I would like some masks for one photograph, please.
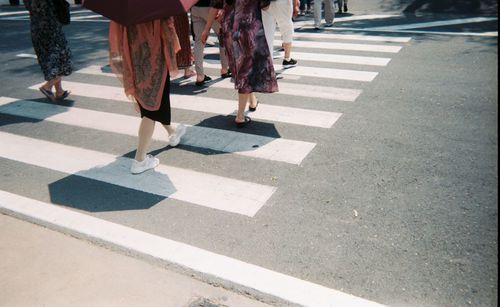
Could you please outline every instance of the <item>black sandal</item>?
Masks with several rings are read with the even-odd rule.
[[[222,74],[221,73],[221,78],[223,79],[228,78],[232,76],[232,74],[230,70],[229,69],[226,73]]]
[[[42,87],[39,88],[39,89],[41,93],[43,93],[47,99],[48,99],[52,102],[56,102],[56,98],[54,94],[51,90],[48,90]]]
[[[201,81],[196,81],[195,84],[197,86],[202,86],[207,82],[211,81],[212,80],[209,76],[205,75],[203,80]]]
[[[258,99],[255,107],[250,107],[249,105],[249,111],[251,112],[255,112],[256,111],[259,104],[259,100]]]
[[[246,116],[244,118],[244,122],[237,122],[235,121],[237,128],[243,128],[249,123],[252,121],[250,117]]]
[[[59,101],[61,101],[65,99],[69,96],[71,92],[67,90],[65,90],[60,96],[56,96],[56,100]]]

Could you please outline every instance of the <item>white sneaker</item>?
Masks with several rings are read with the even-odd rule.
[[[144,172],[150,169],[152,169],[159,165],[159,159],[156,158],[149,154],[148,154],[143,161],[139,161],[135,160],[132,163],[131,169],[130,170],[132,174],[139,174]]]
[[[183,124],[179,124],[176,129],[175,133],[169,137],[169,145],[173,147],[175,147],[179,144],[182,137],[186,132],[186,128]]]

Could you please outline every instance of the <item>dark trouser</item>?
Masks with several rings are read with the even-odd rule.
[[[307,5],[307,9],[310,9],[311,8],[311,4],[312,0],[300,0],[300,5],[299,9],[302,11],[304,11],[306,8],[306,3]]]

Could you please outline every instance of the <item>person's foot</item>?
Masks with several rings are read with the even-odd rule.
[[[251,112],[255,112],[257,109],[258,104],[259,106],[259,102],[260,101],[256,100],[255,104],[251,105],[253,104],[251,102],[249,106],[249,111]]]
[[[247,124],[251,122],[251,118],[247,116],[244,116],[243,120],[239,120],[238,117],[235,121],[235,125],[236,123],[237,128],[244,128]]]
[[[339,8],[337,12],[338,14],[342,14],[342,10],[339,6]]]
[[[130,170],[132,174],[139,174],[144,172],[150,169],[152,169],[159,165],[159,159],[156,158],[149,154],[147,155],[146,155],[145,159],[141,161],[134,160],[132,163],[131,169]]]
[[[344,9],[343,7],[345,13],[346,12],[348,11],[348,8],[346,4],[344,4]]]
[[[60,101],[65,99],[69,96],[71,92],[67,90],[62,90],[64,91],[58,92],[57,91],[55,96],[57,101]]]
[[[291,60],[288,60],[284,59],[282,63],[283,68],[289,68],[293,67],[297,65],[297,61],[292,58],[289,59]]]
[[[221,72],[221,78],[223,79],[228,78],[232,76],[232,74],[230,70],[228,70],[224,73]]]
[[[188,79],[192,77],[197,75],[197,73],[195,71],[191,70],[185,70],[183,78],[186,79]]]
[[[48,99],[52,102],[55,102],[56,100],[56,98],[54,94],[51,90],[52,89],[48,89],[43,86],[39,88],[40,92]]]
[[[204,78],[201,80],[196,79],[198,80],[195,83],[196,86],[202,86],[206,83],[212,80],[209,76],[205,75],[204,74]]]
[[[175,133],[170,136],[169,139],[169,145],[173,147],[175,147],[179,144],[182,137],[186,132],[186,128],[183,124],[179,124],[176,129]]]
[[[327,23],[326,22],[325,27],[332,27],[333,25],[333,23]]]

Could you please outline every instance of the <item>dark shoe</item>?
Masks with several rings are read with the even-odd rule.
[[[346,12],[348,11],[347,5],[344,5],[344,9],[343,7],[345,13]]]
[[[71,92],[66,90],[63,92],[64,93],[58,96],[56,96],[56,100],[59,101],[66,99],[70,94]]]
[[[342,14],[342,9],[340,7],[337,13],[339,14]]]
[[[212,80],[209,76],[205,75],[204,79],[201,81],[196,81],[195,84],[197,86],[202,86],[206,83]]]
[[[53,92],[42,87],[40,87],[39,90],[44,94],[46,98],[50,100],[51,102],[55,102],[56,100],[56,98]]]
[[[251,122],[251,118],[247,116],[245,116],[245,121],[243,122],[235,122],[235,123],[238,129],[239,128],[244,128],[247,124]]]
[[[221,78],[223,79],[227,78],[232,77],[232,74],[230,70],[229,69],[226,73],[222,74],[221,73]]]
[[[251,112],[255,112],[256,111],[259,104],[259,103],[258,99],[255,107],[250,107],[249,105],[249,111]]]
[[[284,68],[289,68],[293,67],[297,65],[297,61],[291,58],[289,61],[285,60],[283,60],[282,64]]]

